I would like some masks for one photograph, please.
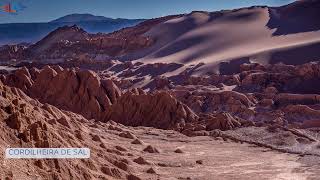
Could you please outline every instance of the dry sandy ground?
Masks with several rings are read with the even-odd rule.
[[[309,179],[316,179],[320,173],[319,165],[310,166],[302,163],[299,156],[277,152],[243,143],[243,144],[226,141],[219,139],[214,139],[211,137],[187,137],[172,131],[167,131],[148,128],[130,128],[133,133],[146,144],[142,145],[134,145],[130,143],[133,140],[125,138],[119,138],[116,131],[112,131],[105,133],[99,129],[92,129],[94,133],[99,133],[103,139],[103,143],[108,147],[113,147],[117,145],[123,148],[134,155],[130,158],[142,157],[150,163],[149,165],[141,165],[134,163],[133,164],[137,176],[143,179],[199,179],[203,180],[208,179],[280,179],[296,180]],[[19,167],[24,170],[27,166],[29,176],[21,176],[25,179],[42,179],[32,175],[37,170],[24,161],[18,160],[3,160],[2,158],[1,163],[14,172],[15,179],[19,179],[19,174],[25,172],[21,172]],[[143,152],[143,149],[149,144],[158,149],[161,153],[151,153]],[[154,175],[145,172],[151,167],[158,173]],[[181,149],[183,153],[175,153],[175,149]],[[91,156],[97,156],[98,152],[93,151]],[[202,164],[195,163],[201,159]]]
[[[48,104],[42,104],[26,96],[22,91],[4,86],[0,86],[2,96],[0,96],[0,119],[2,119],[0,129],[2,133],[0,137],[1,154],[0,159],[0,178],[10,177],[15,180],[40,179],[56,180],[69,179],[127,179],[131,180],[150,179],[231,179],[317,179],[320,174],[319,161],[313,156],[301,157],[297,155],[282,153],[244,143],[237,143],[218,137],[188,137],[174,131],[143,127],[127,127],[111,121],[104,123],[86,119],[79,115],[66,111],[62,111]],[[4,158],[4,150],[8,147],[87,147],[91,149],[91,158],[86,160],[65,159],[57,160],[13,160]],[[13,114],[21,114],[16,119]],[[153,168],[154,173],[150,173],[150,168]],[[6,116],[10,116],[11,124]],[[132,142],[140,140],[138,144]],[[16,128],[16,124],[22,125]]]
[[[145,142],[149,144],[153,144],[162,151],[160,154],[145,154],[144,157],[148,160],[157,164],[162,163],[173,167],[156,167],[157,171],[163,179],[186,179],[189,177],[192,179],[316,179],[320,172],[317,166],[312,167],[308,167],[303,164],[298,162],[299,157],[295,155],[280,153],[263,148],[257,147],[247,144],[243,144],[225,141],[221,139],[214,139],[210,137],[187,137],[168,131],[157,132],[158,130],[149,129],[148,133],[144,130],[138,130],[138,136]],[[181,149],[184,153],[173,153],[177,148]],[[195,163],[198,160],[203,160],[203,165]]]
[[[320,31],[312,31],[279,35],[274,35],[277,29],[268,26],[271,17],[270,8],[264,7],[258,7],[254,8],[245,8],[238,10],[222,12],[222,17],[214,13],[200,12],[196,12],[174,19],[167,21],[156,26],[144,35],[150,36],[158,40],[151,48],[138,53],[141,58],[138,61],[149,63],[164,62],[170,63],[174,62],[188,65],[202,63],[206,64],[199,72],[200,74],[212,70],[218,71],[218,64],[225,61],[237,60],[241,58],[245,58],[253,62],[268,63],[271,59],[272,54],[294,48],[310,46],[309,45],[320,43]],[[293,63],[300,60],[293,57],[289,60]]]

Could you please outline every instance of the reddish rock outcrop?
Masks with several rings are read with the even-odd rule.
[[[216,88],[211,83],[200,85],[190,85],[176,85],[167,78],[155,79],[160,89],[171,88],[163,91],[152,91],[147,93],[141,89],[129,89],[124,95],[111,79],[101,79],[99,75],[92,71],[75,69],[62,68],[59,66],[46,66],[40,70],[33,68],[32,69],[22,68],[6,75],[2,75],[1,78],[5,84],[19,88],[32,97],[38,99],[40,102],[54,105],[62,109],[71,111],[82,115],[87,118],[105,122],[112,120],[126,125],[135,126],[146,126],[164,129],[173,129],[191,135],[195,132],[199,135],[207,133],[201,131],[207,130],[207,124],[213,119],[220,119],[218,125],[210,129],[220,129],[224,130],[231,129],[241,126],[247,126],[238,121],[238,118],[250,121],[256,121],[261,124],[270,123],[275,123],[284,125],[287,123],[296,122],[297,118],[290,116],[285,116],[288,105],[303,105],[316,111],[320,102],[317,94],[301,94],[281,93],[286,86],[287,77],[295,75],[300,77],[301,73],[306,71],[297,73],[300,68],[306,68],[313,71],[310,74],[313,78],[317,76],[317,64],[297,66],[296,68],[283,65],[266,66],[265,70],[269,72],[262,72],[262,67],[255,71],[251,70],[241,72],[247,74],[241,78],[236,75],[229,76],[223,75],[222,79],[237,80],[242,83],[234,82],[241,88],[237,88],[225,90],[225,84],[220,88]],[[249,86],[258,84],[262,88],[258,92],[250,93],[241,90],[245,84]],[[198,118],[204,114],[213,114],[213,117],[222,112],[228,112],[232,118],[227,118],[223,117],[217,118]],[[308,118],[313,116],[311,111],[306,111],[306,115],[298,115],[301,119],[315,120],[315,118]],[[138,71],[137,66],[131,63],[124,63],[124,68],[128,69],[133,68]],[[289,69],[286,75],[280,75],[282,80],[275,80],[276,76],[285,69]],[[262,77],[261,84],[259,78],[253,78],[258,74]],[[211,75],[207,77],[219,76],[217,75]],[[292,111],[292,115],[297,113]],[[67,123],[62,123],[67,127]],[[249,82],[245,79],[251,79]],[[208,123],[201,123],[203,121]]]
[[[291,122],[296,122],[301,123],[314,120],[319,121],[320,117],[320,110],[313,109],[305,105],[289,105],[285,107],[281,110],[285,113],[285,118]]]
[[[197,113],[207,113],[222,112],[226,111],[238,116],[246,119],[250,119],[255,113],[249,108],[255,104],[249,98],[249,97],[244,94],[233,91],[218,91],[202,90],[196,89],[191,91],[187,88],[182,88],[178,90],[173,90],[173,93],[177,99],[181,101],[187,105]]]
[[[219,129],[222,130],[230,130],[241,126],[241,124],[238,120],[233,117],[228,113],[221,113],[214,115],[210,115],[206,117],[206,129],[210,131],[211,130]]]
[[[83,71],[75,69],[64,69],[58,66],[47,66],[39,71],[33,69],[30,73],[28,69],[19,70],[7,76],[11,78],[5,77],[6,83],[15,85],[23,90],[32,97],[37,99],[41,102],[51,104],[63,109],[78,113],[87,118],[105,122],[111,120],[127,125],[134,126],[147,126],[165,129],[173,129],[180,130],[186,123],[195,121],[199,118],[192,110],[182,103],[166,92],[145,93],[142,89],[133,89],[122,95],[118,87],[110,80],[101,80],[97,74],[91,71]],[[16,79],[16,82],[8,81],[11,79]],[[62,124],[66,124],[63,120]]]
[[[18,69],[12,74],[8,74],[8,75],[3,77],[2,80],[3,82],[9,86],[16,87],[20,88],[21,90],[26,91],[32,86],[33,82],[33,81],[30,74],[28,69],[24,67],[19,69]]]
[[[191,122],[196,120],[198,118],[196,114],[194,114],[192,110],[185,105],[178,101],[168,93],[164,92],[157,92],[150,94],[142,94],[138,92],[133,93],[131,92],[127,92],[120,97],[115,104],[112,105],[106,119],[111,119],[118,122],[122,124],[133,126],[144,126],[155,127],[165,129],[173,129],[178,128],[187,122]]]
[[[97,74],[91,71],[82,71],[74,69],[64,69],[58,66],[47,66],[38,72],[33,70],[35,72],[29,73],[28,69],[24,69],[18,70],[11,74],[5,77],[5,83],[19,88],[23,90],[32,97],[39,99],[39,101],[57,106],[63,109],[79,113],[88,118],[94,118],[98,120],[103,119],[104,115],[109,107],[121,94],[120,90],[117,87],[111,80],[101,80]]]
[[[182,15],[175,15],[147,20],[133,27],[126,28],[107,34],[104,33],[90,34],[75,25],[73,26],[66,26],[58,28],[36,43],[28,47],[20,45],[6,46],[0,48],[0,60],[5,60],[18,59],[16,60],[35,59],[44,62],[50,59],[55,61],[64,60],[71,58],[76,58],[88,54],[104,54],[106,58],[111,57],[124,55],[131,52],[151,46],[155,40],[143,35],[149,30],[156,25],[162,22],[181,16]]]
[[[25,49],[27,49],[27,46],[21,45],[17,44],[19,45],[9,45],[1,46],[0,49],[0,61],[16,60],[19,59],[23,58],[25,55]]]
[[[295,105],[299,104],[304,105],[310,105],[319,104],[320,102],[320,95],[314,94],[290,94],[284,93],[282,94],[278,94],[275,99],[275,104],[278,106]]]
[[[49,104],[42,104],[35,100],[29,97],[19,89],[6,86],[0,80],[0,119],[4,120],[1,125],[1,137],[0,144],[2,148],[9,147],[32,148],[41,148],[76,147],[87,147],[98,152],[108,153],[107,158],[102,158],[94,153],[91,154],[90,159],[84,159],[80,161],[37,160],[23,160],[19,161],[19,169],[15,169],[17,165],[9,163],[4,166],[1,171],[1,176],[10,169],[14,169],[14,173],[9,176],[13,179],[20,178],[27,179],[31,177],[27,172],[30,168],[34,169],[34,174],[43,179],[55,179],[63,177],[67,179],[95,179],[103,177],[105,179],[126,177],[135,172],[127,159],[121,159],[119,156],[103,151],[103,147],[95,146],[97,139],[100,141],[105,134],[93,135],[93,140],[88,139],[93,133],[101,130],[101,127],[94,127],[91,122],[80,115],[67,111],[63,111]],[[114,143],[117,150],[123,150],[124,148]],[[48,168],[55,173],[47,173]],[[96,130],[91,132],[92,128]]]

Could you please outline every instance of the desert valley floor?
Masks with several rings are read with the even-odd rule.
[[[90,33],[75,25],[59,27],[40,40],[32,44],[5,45],[0,47],[0,146],[2,150],[0,158],[0,179],[12,180],[117,179],[139,180],[150,179],[206,180],[225,179],[254,179],[317,180],[320,176],[320,13],[320,0],[301,0],[279,7],[257,6],[232,10],[224,10],[213,12],[198,11],[132,22],[132,26],[109,33]],[[84,159],[5,159],[4,150],[9,147],[40,148],[58,148],[85,147],[91,149],[91,158]]]

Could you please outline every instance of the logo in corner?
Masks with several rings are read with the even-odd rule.
[[[26,6],[25,6],[20,2],[11,2],[7,3],[3,5],[1,5],[0,9],[4,12],[12,14],[16,14],[26,8]]]

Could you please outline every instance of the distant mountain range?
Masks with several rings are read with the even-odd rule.
[[[10,44],[25,43],[33,43],[38,41],[47,35],[52,31],[60,27],[67,25],[77,25],[85,30],[90,33],[96,33],[100,32],[107,33],[115,31],[125,27],[133,26],[145,20],[143,19],[123,19],[119,18],[115,19],[102,16],[96,16],[89,14],[70,14],[52,21],[44,23],[16,23],[0,24],[0,45]]]
[[[17,60],[28,60],[55,63],[65,59],[77,59],[81,56],[89,56],[93,59],[104,60],[114,59],[126,61],[138,61],[144,63],[173,63],[188,66],[201,65],[201,68],[197,69],[196,75],[210,73],[232,74],[240,72],[240,65],[245,63],[254,62],[265,64],[273,64],[282,63],[294,65],[320,60],[320,23],[316,17],[320,17],[320,0],[306,0],[294,2],[285,6],[277,7],[257,6],[237,9],[212,12],[197,11],[187,14],[175,15],[147,20],[135,26],[107,34],[93,34],[85,32],[90,28],[81,28],[81,24],[118,21],[116,20],[106,20],[102,17],[93,17],[89,15],[79,18],[79,15],[72,15],[61,18],[47,24],[80,24],[80,26],[66,26],[56,29],[47,36],[28,48],[20,46],[7,46],[0,49],[0,61]],[[81,23],[82,18],[88,20]]]
[[[76,22],[93,21],[107,21],[118,20],[120,19],[115,19],[109,18],[102,16],[96,16],[89,14],[69,14],[71,15],[67,15],[52,21],[50,22],[53,23],[61,23]]]

